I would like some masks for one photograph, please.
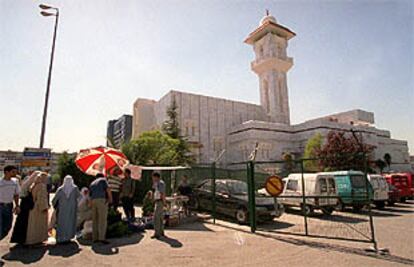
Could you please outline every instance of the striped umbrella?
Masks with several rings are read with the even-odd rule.
[[[123,153],[118,150],[112,148],[102,147],[98,147],[94,148],[86,149],[80,151],[77,156],[75,160],[77,167],[86,174],[94,176],[99,173],[106,175],[118,169],[123,170],[129,163],[128,159]]]

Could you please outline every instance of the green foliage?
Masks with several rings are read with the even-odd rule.
[[[107,230],[106,234],[107,238],[117,238],[125,236],[131,233],[131,232],[128,228],[128,227],[127,223],[122,221],[121,217],[121,213],[120,213],[112,208],[111,207],[108,211],[108,216],[107,221],[108,223]]]
[[[284,162],[283,166],[283,170],[282,175],[283,177],[287,176],[294,171],[295,167],[295,164],[293,155],[291,153],[287,152],[288,153],[283,153],[282,158]]]
[[[303,158],[308,159],[312,158],[316,158],[318,155],[318,150],[319,152],[322,146],[323,140],[322,134],[318,133],[317,133],[309,139],[306,145],[304,153]],[[307,171],[311,172],[315,172],[320,171],[320,166],[319,161],[315,160],[308,160],[304,161],[304,169]]]
[[[57,174],[52,175],[52,183],[56,184],[54,183],[60,183],[61,181],[61,176],[60,178],[59,174],[55,173]]]
[[[181,136],[181,132],[179,126],[178,117],[178,113],[177,111],[178,107],[175,98],[173,98],[173,100],[170,106],[168,107],[167,112],[168,120],[165,121],[162,127],[163,132],[169,136],[174,139],[179,139]]]
[[[122,146],[122,151],[128,158],[132,164],[149,166],[153,165],[164,166],[173,166],[179,164],[179,158],[178,154],[179,140],[171,138],[171,137],[158,131],[150,131],[148,132],[144,132],[138,139],[130,141]]]
[[[94,178],[94,177],[85,174],[81,171],[80,171],[76,165],[75,160],[75,155],[65,152],[59,157],[58,162],[58,168],[57,173],[61,181],[62,181],[65,176],[70,174],[73,178],[76,185],[80,188],[84,187],[88,187]]]
[[[163,124],[162,129],[163,133],[167,134],[170,137],[179,141],[177,148],[177,161],[179,165],[184,165],[194,163],[194,159],[191,153],[188,141],[186,137],[182,136],[178,119],[178,111],[177,113],[178,106],[174,97],[171,104],[167,110],[167,114],[168,118]]]
[[[329,171],[342,170],[351,170],[349,169],[365,171],[365,161],[363,155],[364,153],[367,157],[368,162],[370,161],[370,157],[372,157],[372,153],[375,147],[371,145],[365,144],[360,140],[357,140],[356,137],[346,135],[346,133],[342,132],[330,131],[327,137],[327,141],[318,153],[318,156],[321,157],[320,161],[321,167],[325,170]],[[369,171],[369,166],[367,166]]]

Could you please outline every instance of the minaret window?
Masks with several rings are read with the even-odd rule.
[[[277,46],[278,54],[279,59],[280,58],[284,58],[283,49],[281,44],[278,44]]]
[[[259,59],[263,58],[264,56],[264,49],[262,45],[260,45],[259,48]]]

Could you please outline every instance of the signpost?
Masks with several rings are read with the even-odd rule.
[[[265,188],[267,192],[268,193],[272,196],[275,197],[279,196],[283,191],[283,183],[281,178],[277,176],[271,176],[269,177],[268,177],[265,183]]]
[[[51,149],[43,148],[25,148],[23,152],[23,158],[21,164],[22,167],[28,169],[38,169],[45,170],[50,168],[51,158]]]

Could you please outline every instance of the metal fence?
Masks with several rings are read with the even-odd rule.
[[[240,180],[247,183],[247,191],[248,199],[247,206],[249,218],[248,222],[251,232],[261,231],[304,236],[337,239],[372,243],[376,249],[374,226],[371,208],[370,187],[367,177],[368,167],[368,158],[364,155],[358,155],[359,159],[364,161],[362,172],[365,184],[364,185],[366,193],[358,196],[360,200],[367,204],[364,209],[355,211],[350,209],[340,210],[334,210],[331,215],[330,212],[321,212],[315,202],[332,201],[340,202],[342,198],[338,195],[329,195],[313,192],[307,188],[306,175],[316,171],[307,167],[309,162],[319,162],[322,158],[310,159],[303,159],[284,161],[253,161],[235,163],[227,168],[217,167],[215,163],[209,164],[201,164],[187,169],[172,171],[163,171],[161,175],[167,186],[167,196],[175,192],[182,177],[187,176],[193,188],[207,179],[211,187],[209,208],[207,212],[211,214],[214,224],[218,217],[223,218],[220,211],[221,197],[216,188],[217,181],[224,179]],[[275,203],[282,204],[294,200],[298,205],[290,209],[286,209],[283,215],[269,222],[258,222],[257,202],[258,190],[262,191],[267,178],[272,175],[277,175],[281,177],[286,177],[294,172],[301,178],[297,181],[301,184],[298,195],[289,195],[283,194],[277,197],[266,196]],[[140,186],[149,190],[151,186],[150,172],[145,171]],[[349,165],[349,169],[361,169],[361,163],[354,167]],[[309,212],[310,202],[314,205],[313,212]],[[350,157],[344,154],[337,157]]]
[[[257,173],[262,175],[264,171],[271,175],[280,175],[288,169],[288,173],[297,173],[288,177],[299,177],[300,178],[296,181],[300,183],[299,190],[293,194],[289,194],[288,184],[284,184],[285,191],[279,196],[274,198],[275,202],[284,204],[286,210],[285,214],[271,223],[258,225],[256,215],[253,187],[249,187],[250,192],[249,197],[253,199],[249,202],[250,212],[250,227],[252,232],[258,230],[289,234],[365,242],[372,242],[376,248],[375,232],[371,208],[371,199],[370,195],[371,189],[367,178],[368,160],[364,155],[360,158],[365,161],[364,169],[361,173],[363,178],[363,191],[358,195],[354,194],[354,190],[350,189],[351,195],[347,204],[350,206],[355,205],[355,209],[351,210],[344,207],[343,198],[339,189],[341,185],[338,183],[337,174],[329,173],[319,174],[323,177],[334,177],[333,183],[329,189],[329,180],[324,180],[325,192],[334,192],[335,194],[324,193],[312,187],[312,183],[306,182],[310,172],[305,166],[305,162],[319,162],[321,158],[313,159],[303,159],[287,161],[277,161],[257,162],[251,161],[247,163],[249,185],[257,183],[255,177]],[[350,170],[355,169],[349,165]],[[289,182],[289,178],[283,182]],[[366,209],[361,209],[363,205]],[[351,180],[351,171],[349,175]]]

